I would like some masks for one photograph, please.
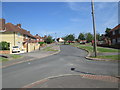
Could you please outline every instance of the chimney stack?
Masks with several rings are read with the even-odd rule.
[[[17,26],[21,28],[21,24],[17,24]]]
[[[0,28],[1,30],[5,30],[5,19],[1,18],[3,19],[0,19]]]
[[[36,36],[39,36],[37,33]]]
[[[30,31],[27,32],[30,33]]]

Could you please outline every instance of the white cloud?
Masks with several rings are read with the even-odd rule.
[[[72,22],[78,22],[82,21],[78,18],[73,18],[69,20]]]
[[[99,2],[95,3],[95,9],[100,10],[104,10],[104,8],[109,8],[109,10],[112,8],[119,6],[117,5],[117,1],[116,3],[114,2],[101,2],[97,3]]]
[[[85,10],[84,11],[88,9],[84,7],[83,8],[81,3],[81,6],[79,2],[67,2],[68,7],[72,10],[75,11],[81,11]]]
[[[119,15],[115,14],[110,18],[109,17],[109,21],[108,19],[104,24],[104,26],[112,26],[113,27],[117,25],[118,23],[118,16]]]

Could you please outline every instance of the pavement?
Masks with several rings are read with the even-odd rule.
[[[37,82],[33,84],[28,85],[27,87],[23,87],[26,88],[117,88],[118,86],[118,79],[116,78],[103,76],[87,75],[88,76],[84,75],[62,75],[64,76],[55,77],[47,79],[45,79],[41,81]]]
[[[56,43],[52,44],[49,44],[44,47],[40,47],[42,48],[39,50],[31,51],[33,52],[18,54],[22,56],[21,58],[12,60],[5,62],[2,63],[2,67],[6,67],[12,65],[21,63],[29,61],[35,60],[39,58],[39,59],[42,58],[55,54],[59,52],[60,50],[60,46],[55,44]],[[52,49],[57,50],[59,51],[47,51],[43,50],[47,47],[52,47]]]
[[[112,87],[118,88],[118,77],[117,79],[118,73],[118,63],[116,62],[108,61],[110,62],[100,61],[94,61],[86,59],[85,56],[87,56],[88,53],[85,51],[69,45],[61,45],[60,48],[61,51],[58,53],[47,57],[41,58],[36,58],[35,60],[27,62],[21,63],[20,63],[16,65],[9,66],[2,69],[2,87],[5,88],[30,88],[38,87],[43,88],[49,88],[53,87],[62,88],[67,87],[65,88],[70,88],[74,87],[79,88],[85,87],[86,88],[90,87],[93,88],[97,88],[97,87],[101,88],[105,87],[110,88],[114,88]],[[71,72],[71,68],[75,68],[75,70]],[[36,54],[39,55],[41,54]]]

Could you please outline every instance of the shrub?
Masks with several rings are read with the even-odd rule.
[[[49,37],[45,38],[45,43],[49,44],[53,42],[52,37],[51,36],[47,36]]]
[[[0,42],[0,50],[9,50],[10,49],[9,46],[10,48],[10,43],[8,43],[4,41]]]
[[[40,46],[41,46],[46,42],[39,42]]]

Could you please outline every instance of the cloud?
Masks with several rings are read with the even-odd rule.
[[[100,10],[104,10],[104,8],[109,8],[109,10],[112,8],[114,8],[118,6],[116,1],[116,3],[114,2],[98,2],[100,3],[96,2],[95,5],[95,9]]]
[[[106,21],[103,25],[106,26],[112,26],[113,27],[118,24],[118,16],[119,15],[115,14],[113,16]]]
[[[82,21],[78,18],[73,18],[69,20],[72,22],[78,22]]]
[[[81,11],[85,10],[83,11],[87,10],[86,7],[82,7],[83,5],[82,6],[83,2],[82,4],[79,2],[67,2],[67,5],[71,10],[76,11]]]

